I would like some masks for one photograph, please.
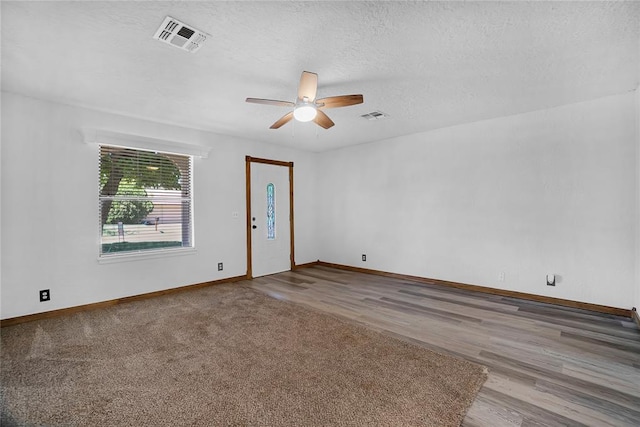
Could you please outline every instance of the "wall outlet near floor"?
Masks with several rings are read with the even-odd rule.
[[[555,286],[556,284],[556,276],[553,274],[547,274],[546,278],[546,282],[548,286]]]
[[[224,263],[220,262],[218,264],[218,271],[223,271],[223,264]]]
[[[50,290],[48,289],[44,290],[40,290],[39,293],[40,302],[50,301]]]
[[[504,282],[505,280],[505,272],[500,272],[498,278],[499,281]]]
[[[362,254],[362,261],[365,262],[366,262],[366,254]]]

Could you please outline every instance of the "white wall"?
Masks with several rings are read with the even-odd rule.
[[[635,114],[636,124],[636,215],[636,286],[634,304],[634,306],[640,314],[640,84],[636,90],[636,110]]]
[[[2,163],[3,165],[2,158],[2,138],[0,134],[0,302],[3,300],[2,295],[2,275],[1,273],[3,269],[2,258],[2,196]],[[0,131],[2,128],[2,119],[0,113]],[[0,108],[1,111],[1,105]]]
[[[319,259],[337,263],[625,308],[631,308],[636,286],[635,265],[638,181],[636,175],[636,95],[632,93],[577,104],[442,129],[324,153],[318,157],[319,193],[322,201],[319,219]],[[556,287],[546,287],[545,273],[554,273],[560,276]],[[367,254],[367,263],[359,260],[363,253]],[[500,272],[505,272],[505,281],[499,281]]]
[[[244,155],[295,161],[296,258],[297,264],[319,260],[627,308],[640,307],[640,208],[640,132],[637,127],[640,111],[639,92],[551,109],[459,126],[320,154],[310,153],[37,100],[3,92],[2,97],[2,153],[0,158],[1,212],[1,319],[246,274],[245,232]],[[110,264],[97,263],[97,147],[83,143],[78,128],[91,127],[213,147],[209,158],[195,160],[195,218],[197,254]],[[561,276],[555,289],[544,284],[547,271]],[[52,302],[38,302],[39,289],[52,289]],[[224,261],[225,271],[217,273],[216,264]],[[242,212],[239,220],[232,219],[232,211]],[[359,260],[363,252],[369,257],[365,264]],[[505,273],[505,281],[498,281],[500,271]]]
[[[106,300],[246,274],[245,191],[245,155],[295,162],[296,263],[312,262],[318,258],[315,243],[315,158],[314,154],[202,132],[42,101],[2,92],[2,142],[1,173],[2,223],[1,319]],[[95,128],[213,147],[208,158],[194,160],[194,211],[196,254],[164,258],[104,264],[97,263],[98,238],[97,201],[98,146],[83,143],[79,130],[84,127]],[[39,289],[51,289],[51,302],[39,303]],[[224,272],[217,272],[217,262],[224,262]],[[232,211],[240,212],[240,219],[232,219]]]

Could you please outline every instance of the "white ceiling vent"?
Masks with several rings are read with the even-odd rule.
[[[390,117],[388,115],[382,112],[378,111],[374,111],[360,116],[368,120],[378,120]]]
[[[210,35],[187,25],[174,18],[167,16],[153,37],[154,38],[160,41],[174,46],[192,53],[198,50]]]

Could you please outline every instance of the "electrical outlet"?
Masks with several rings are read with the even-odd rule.
[[[553,274],[547,274],[546,279],[547,286],[555,286],[556,284],[556,276]]]
[[[498,280],[502,282],[505,281],[505,272],[500,272],[499,275]]]
[[[50,299],[50,292],[47,288],[46,290],[41,290],[39,291],[40,301],[41,302],[49,301]]]
[[[224,263],[220,262],[218,264],[218,271],[223,271],[223,264]]]
[[[366,262],[366,254],[362,254],[362,261],[365,262]]]

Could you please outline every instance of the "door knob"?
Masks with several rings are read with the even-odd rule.
[[[258,226],[254,225],[253,224],[252,229],[256,229],[257,227]]]

